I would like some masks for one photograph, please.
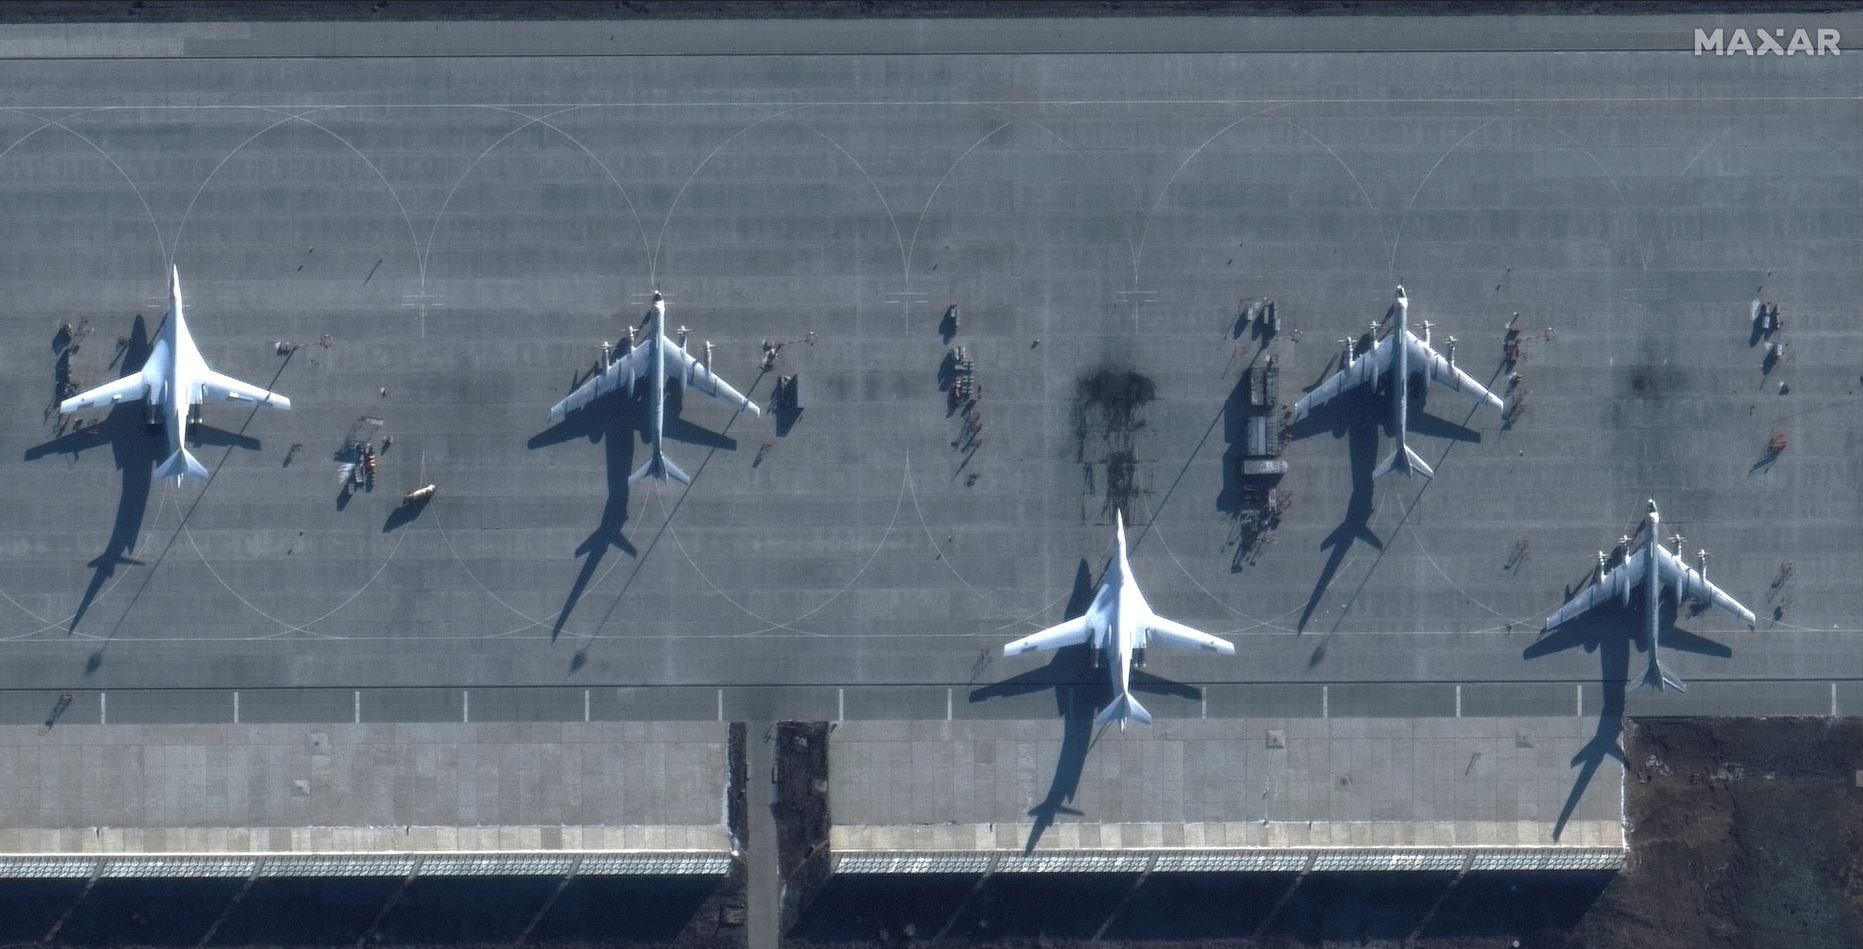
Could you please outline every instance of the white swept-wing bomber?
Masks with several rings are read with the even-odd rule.
[[[1657,654],[1660,636],[1660,595],[1664,585],[1674,588],[1678,604],[1685,596],[1719,609],[1752,625],[1755,615],[1661,543],[1658,530],[1660,519],[1655,500],[1649,499],[1643,531],[1646,542],[1632,553],[1625,538],[1626,559],[1606,572],[1601,569],[1597,580],[1547,618],[1544,629],[1550,630],[1581,615],[1600,603],[1615,598],[1628,607],[1632,590],[1642,586],[1648,664],[1645,674],[1635,687],[1652,686],[1659,690],[1666,686],[1686,692],[1685,684],[1663,671]],[[1600,553],[1600,568],[1605,561]]]
[[[1128,718],[1149,725],[1151,716],[1131,693],[1131,670],[1135,652],[1153,644],[1231,655],[1236,651],[1232,643],[1153,613],[1133,577],[1127,554],[1122,511],[1116,527],[1117,550],[1086,613],[1005,645],[1003,655],[1012,656],[1085,643],[1093,647],[1096,662],[1106,665],[1115,698],[1096,716],[1096,725],[1118,720],[1123,728]]]
[[[1414,473],[1433,478],[1433,471],[1406,443],[1409,374],[1413,363],[1430,380],[1501,410],[1504,401],[1430,346],[1428,322],[1422,339],[1407,329],[1408,298],[1401,284],[1395,289],[1393,329],[1368,352],[1348,360],[1347,365],[1296,402],[1294,413],[1296,420],[1344,392],[1389,374],[1396,443],[1392,452],[1374,471],[1374,477],[1396,471],[1408,476]]]
[[[284,396],[214,371],[207,365],[194,341],[185,320],[177,267],[171,270],[170,305],[161,331],[140,371],[62,401],[58,410],[66,414],[111,406],[124,401],[147,400],[151,422],[159,417],[165,421],[169,454],[154,470],[153,477],[208,479],[208,471],[185,449],[185,429],[192,409],[208,401],[267,405],[289,410],[291,401]]]
[[[549,410],[552,422],[562,421],[570,413],[619,388],[631,389],[640,378],[649,378],[651,455],[629,478],[630,483],[651,476],[664,481],[669,477],[688,484],[691,478],[663,455],[664,402],[669,361],[684,385],[757,416],[761,414],[757,405],[711,371],[708,365],[687,353],[681,344],[673,341],[666,333],[666,309],[663,294],[654,291],[648,334],[643,342],[610,363]]]

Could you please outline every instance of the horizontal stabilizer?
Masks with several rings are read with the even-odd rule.
[[[1399,444],[1393,451],[1378,467],[1373,474],[1374,479],[1397,470],[1408,477],[1415,473],[1427,478],[1433,478],[1433,470],[1412,450],[1406,445]]]
[[[209,476],[207,470],[183,447],[155,468],[153,475],[154,479],[191,477],[201,480],[207,480]]]
[[[1671,676],[1664,671],[1658,662],[1652,660],[1648,666],[1645,673],[1638,683],[1632,686],[1632,690],[1647,687],[1652,687],[1659,691],[1668,688],[1673,689],[1678,692],[1687,692],[1686,685],[1680,680]]]
[[[1119,696],[1097,715],[1095,721],[1096,726],[1103,726],[1115,721],[1131,720],[1148,725],[1152,722],[1151,714],[1129,693],[1124,693]]]
[[[680,468],[662,455],[656,454],[645,462],[630,475],[629,480],[630,485],[647,477],[652,477],[658,480],[667,480],[669,477],[684,484],[690,484],[690,477]]]

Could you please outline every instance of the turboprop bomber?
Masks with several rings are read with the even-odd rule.
[[[1660,602],[1663,586],[1673,587],[1678,604],[1685,597],[1710,605],[1753,626],[1755,614],[1705,578],[1705,551],[1703,569],[1693,568],[1662,544],[1659,533],[1660,518],[1656,502],[1650,498],[1642,531],[1644,544],[1630,553],[1631,538],[1626,537],[1619,543],[1626,552],[1623,561],[1606,571],[1606,555],[1600,550],[1595,581],[1547,618],[1544,629],[1549,631],[1614,597],[1628,607],[1632,591],[1641,586],[1648,662],[1645,674],[1633,688],[1648,686],[1661,690],[1666,687],[1686,692],[1686,685],[1664,671],[1657,656],[1662,624]],[[1680,546],[1680,536],[1673,539]]]
[[[686,331],[682,326],[679,343],[668,337],[666,329],[666,307],[663,295],[657,289],[653,294],[646,339],[612,362],[549,409],[551,422],[561,422],[570,413],[623,386],[631,390],[642,377],[649,381],[650,414],[649,415],[651,456],[629,477],[630,484],[646,477],[690,483],[690,477],[663,454],[664,408],[669,362],[676,369],[683,384],[754,415],[761,415],[758,406],[711,371],[708,360],[698,360],[684,350]]]
[[[1503,400],[1453,364],[1453,358],[1438,353],[1429,342],[1430,323],[1424,322],[1424,335],[1420,338],[1407,328],[1408,298],[1402,285],[1397,286],[1391,311],[1392,329],[1367,353],[1350,358],[1344,367],[1296,402],[1293,413],[1296,421],[1342,393],[1387,376],[1392,406],[1396,443],[1390,455],[1374,470],[1374,477],[1395,472],[1433,477],[1433,470],[1406,444],[1409,377],[1413,366],[1428,379],[1498,409],[1504,408]]]

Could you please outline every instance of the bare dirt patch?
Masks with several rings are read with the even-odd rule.
[[[1712,946],[1851,947],[1863,945],[1863,791],[1856,782],[1863,765],[1863,722],[1852,720],[1717,720],[1647,719],[1630,723],[1624,740],[1629,776],[1626,798],[1633,850],[1626,870],[1607,888],[1579,931],[1583,945],[1647,947],[1653,949]]]

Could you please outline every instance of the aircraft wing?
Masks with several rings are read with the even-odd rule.
[[[1406,333],[1409,359],[1413,365],[1420,363],[1427,366],[1430,379],[1467,396],[1473,401],[1486,403],[1497,409],[1504,408],[1503,400],[1420,340]]]
[[[1563,605],[1546,620],[1545,629],[1550,630],[1588,611],[1595,606],[1614,597],[1621,597],[1627,586],[1632,588],[1645,577],[1647,550],[1646,546],[1627,558]]]
[[[1194,629],[1178,622],[1154,615],[1145,623],[1147,644],[1156,643],[1178,648],[1199,650],[1231,655],[1235,654],[1235,646],[1228,641]]]
[[[552,421],[561,421],[570,412],[580,408],[609,393],[625,386],[630,386],[646,371],[648,356],[648,346],[635,346],[624,356],[611,362],[604,370],[594,375],[551,408],[549,416]]]
[[[119,402],[145,398],[146,388],[142,375],[138,373],[125,376],[62,401],[59,407],[59,412],[68,414],[94,408],[107,407]]]
[[[678,367],[682,378],[686,379],[690,387],[736,407],[747,410],[753,415],[761,415],[760,410],[752,401],[736,390],[676,344],[662,337],[661,345],[665,347],[668,359]]]
[[[1086,642],[1089,635],[1088,619],[1085,615],[1066,621],[1010,643],[1003,648],[1003,655],[1007,657],[1038,651],[1045,651]]]
[[[1658,566],[1663,581],[1675,586],[1678,592],[1678,597],[1687,596],[1711,605],[1751,625],[1756,622],[1755,615],[1725,592],[1710,582],[1695,569],[1691,568],[1679,557],[1658,545],[1653,545],[1660,552]]]
[[[287,397],[214,371],[208,370],[202,383],[203,400],[263,404],[285,409],[290,409],[290,402]]]
[[[1387,335],[1368,352],[1362,355],[1298,400],[1294,408],[1295,418],[1304,417],[1311,409],[1319,407],[1342,393],[1374,379],[1389,361],[1392,351],[1391,336]]]

